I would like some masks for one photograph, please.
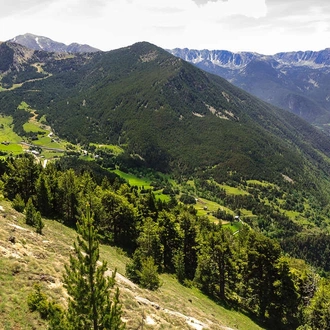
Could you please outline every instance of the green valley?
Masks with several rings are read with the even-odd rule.
[[[293,114],[272,106],[235,87],[225,80],[202,71],[154,45],[144,42],[113,51],[69,55],[30,50],[13,43],[0,43],[0,149],[2,157],[0,163],[1,219],[1,284],[4,288],[0,304],[0,312],[7,329],[27,327],[45,329],[48,323],[57,322],[55,329],[74,314],[64,299],[67,294],[62,276],[76,232],[89,210],[92,216],[88,225],[97,231],[95,238],[101,243],[101,257],[106,259],[111,270],[117,268],[123,312],[120,317],[129,329],[225,329],[324,329],[330,316],[328,306],[322,302],[330,285],[330,208],[330,138]],[[40,285],[35,297],[33,308],[22,298],[34,291],[32,284]],[[87,276],[81,275],[82,284]]]

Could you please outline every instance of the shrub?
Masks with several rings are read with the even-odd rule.
[[[13,201],[12,202],[12,207],[17,211],[22,213],[24,211],[25,205],[24,201],[21,196],[20,194],[16,194],[16,195]]]
[[[192,196],[187,194],[182,194],[180,198],[180,201],[185,204],[196,204],[196,200],[195,197]]]
[[[157,290],[161,285],[160,279],[157,270],[158,269],[157,264],[156,266],[152,257],[147,257],[146,259],[142,261],[142,267],[141,271],[137,271],[140,278],[140,283],[141,287],[151,290]]]
[[[49,309],[49,303],[46,295],[41,291],[41,287],[39,284],[35,284],[34,287],[34,291],[28,295],[27,300],[28,306],[31,312],[32,311],[38,311],[43,319],[46,319],[48,315]]]

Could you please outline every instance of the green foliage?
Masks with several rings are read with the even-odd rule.
[[[151,256],[143,260],[141,266],[141,271],[138,271],[139,279],[139,284],[144,288],[151,290],[157,290],[160,286],[161,284],[157,269],[157,265],[155,265],[154,260]]]
[[[143,257],[141,252],[138,248],[134,253],[132,257],[132,259],[130,263],[126,264],[126,275],[129,279],[135,283],[139,284],[140,280],[139,270],[140,272],[142,268],[142,261]]]
[[[196,200],[195,197],[191,196],[187,194],[182,194],[180,197],[180,201],[185,204],[196,204]]]
[[[320,285],[315,295],[311,301],[310,306],[308,306],[306,314],[307,314],[307,323],[311,328],[316,330],[327,329],[329,328],[330,320],[330,297],[329,284],[324,279],[320,284]]]
[[[63,317],[64,311],[62,307],[53,301],[49,299],[45,293],[41,291],[41,286],[38,284],[34,284],[34,291],[29,294],[27,298],[28,307],[31,312],[35,311],[39,312],[41,318],[49,321],[49,329],[56,330],[66,329],[67,323],[66,325]]]
[[[182,249],[182,234],[178,219],[176,218],[174,214],[163,209],[158,216],[159,235],[160,243],[162,247],[163,255],[163,266],[166,271],[172,272],[176,271],[178,278],[183,281],[185,276],[184,265],[184,255]]]
[[[36,164],[34,157],[28,154],[26,154],[14,159],[9,159],[7,162],[7,168],[5,173],[3,176],[4,186],[5,192],[8,198],[12,200],[16,195],[16,194],[20,194],[25,203],[26,203],[31,196],[35,195],[35,184],[41,170],[41,165]]]
[[[35,283],[34,287],[34,291],[29,294],[27,298],[28,306],[31,312],[32,311],[36,311],[40,312],[41,317],[45,319],[46,318],[48,317],[48,299],[46,295],[46,294],[41,291],[41,286]]]
[[[282,247],[286,250],[290,252],[292,256],[303,259],[309,262],[319,269],[323,269],[326,273],[330,271],[330,238],[328,234],[323,232],[310,234],[304,233],[296,234],[295,236],[289,237],[281,242]]]
[[[126,265],[126,275],[129,279],[138,284],[142,287],[151,290],[157,290],[161,285],[161,283],[158,272],[158,266],[155,262],[152,256],[145,256],[141,250],[137,249],[133,256],[132,262]]]
[[[329,172],[328,159],[330,147],[328,139],[303,121],[281,110],[273,108],[236,88],[224,80],[201,71],[161,49],[147,43],[139,43],[130,47],[111,52],[91,54],[82,54],[55,60],[53,54],[37,53],[26,63],[22,63],[18,70],[12,69],[11,82],[24,82],[20,88],[0,94],[0,106],[3,111],[13,116],[15,131],[24,131],[22,126],[31,115],[26,111],[16,110],[23,100],[42,116],[47,116],[47,120],[60,136],[68,138],[71,142],[90,145],[90,143],[119,145],[125,152],[115,159],[106,155],[107,161],[100,160],[102,164],[119,165],[126,167],[151,167],[158,170],[172,172],[179,179],[196,172],[208,177],[212,176],[219,183],[228,178],[228,170],[241,178],[274,181],[284,185],[283,174],[297,185],[303,185],[318,198],[328,198],[324,193],[329,186],[327,178]],[[2,45],[4,67],[9,68],[13,60],[12,56],[13,50],[7,45]],[[35,70],[32,63],[44,63],[43,69],[50,74],[47,79],[27,81],[39,75],[41,79],[44,74]]]
[[[158,289],[160,285],[160,280],[158,274],[158,269],[161,269],[163,265],[163,247],[160,240],[158,225],[149,216],[144,222],[139,236],[137,240],[138,247],[135,251],[133,257],[133,261],[127,265],[126,270],[127,276],[133,281],[137,283],[142,287],[152,290]]]
[[[300,256],[312,261],[325,271],[327,263],[327,235],[321,233],[321,229],[327,226],[327,209],[307,191],[300,190],[301,186],[288,183],[283,186],[272,183],[246,182],[237,172],[226,170],[223,178],[227,180],[221,185],[215,179],[210,180],[208,170],[199,174],[199,178],[191,177],[188,184],[171,184],[178,195],[182,192],[204,197],[213,201],[215,208],[205,211],[205,216],[198,216],[195,207],[176,203],[176,196],[172,194],[170,202],[158,202],[153,191],[125,184],[113,175],[100,169],[68,158],[56,163],[48,163],[46,168],[39,167],[29,156],[7,159],[1,166],[5,197],[23,202],[17,194],[22,190],[27,197],[26,220],[41,233],[42,229],[41,215],[56,218],[70,226],[75,226],[75,222],[85,211],[85,205],[89,202],[94,221],[83,218],[78,226],[80,238],[75,245],[75,256],[67,267],[67,287],[73,296],[70,312],[49,308],[51,329],[70,329],[68,322],[76,322],[77,315],[75,311],[85,313],[80,322],[88,324],[90,301],[97,299],[86,293],[90,286],[89,269],[95,270],[94,281],[102,283],[100,273],[104,266],[96,267],[94,263],[98,258],[98,240],[123,248],[133,257],[126,270],[128,277],[140,285],[150,289],[157,289],[160,283],[158,272],[173,273],[183,285],[196,286],[213,299],[249,313],[266,324],[269,329],[293,329],[303,323],[318,305],[310,302],[317,296],[318,289],[315,272],[303,266],[297,271],[291,258],[283,258],[283,252],[276,240],[280,241],[285,252],[298,253],[301,248]],[[241,220],[235,232],[219,224],[215,218],[207,218],[207,213],[231,220],[233,214],[239,214]],[[165,186],[169,184],[152,170],[146,177],[147,170],[136,169],[135,174],[149,178],[155,188]],[[87,240],[86,227],[98,236]],[[118,305],[117,293],[112,292],[113,308]],[[283,207],[296,209],[294,217]],[[310,314],[306,315],[307,306],[311,306]],[[299,204],[303,206],[303,210],[297,212]],[[94,265],[90,269],[88,261]]]
[[[174,256],[173,259],[173,261],[175,269],[176,277],[179,282],[179,283],[184,284],[186,278],[185,277],[184,257],[182,250],[178,250]]]
[[[70,226],[74,227],[76,223],[76,219],[78,214],[77,209],[78,205],[77,194],[78,190],[77,189],[77,180],[74,171],[71,169],[64,172],[58,181],[59,191],[61,202],[61,209],[64,223]]]
[[[42,219],[41,214],[39,211],[37,211],[33,203],[32,198],[29,198],[29,199],[25,207],[25,220],[26,224],[32,226],[36,228],[36,232],[39,234],[42,234],[42,230],[44,226],[44,223]]]
[[[27,225],[34,226],[36,225],[36,220],[35,218],[36,214],[36,210],[33,203],[32,198],[29,198],[26,205],[25,210],[25,221]]]
[[[151,257],[158,267],[162,268],[163,247],[160,240],[159,233],[159,229],[157,223],[153,221],[150,217],[149,217],[144,220],[141,232],[137,240],[138,248],[141,252],[143,259]]]
[[[223,300],[226,298],[226,292],[231,285],[230,281],[234,280],[235,275],[233,259],[233,254],[230,240],[232,235],[230,231],[219,226],[209,233],[205,233],[205,237],[203,237],[203,243],[199,255],[198,267],[196,273],[196,279],[203,291],[216,297]]]
[[[12,205],[15,210],[22,213],[23,212],[25,207],[25,203],[20,194],[16,194],[16,195],[12,202]]]
[[[273,284],[276,279],[276,262],[280,255],[280,250],[279,245],[267,238],[254,234],[249,235],[248,245],[249,249],[247,252],[247,266],[245,274],[245,280],[247,285],[251,290],[251,295],[256,297],[256,307],[258,315],[263,318],[267,310],[269,310],[271,302],[271,297],[273,293]]]
[[[196,218],[192,214],[187,211],[183,211],[180,215],[179,219],[179,223],[182,237],[181,246],[184,256],[184,266],[185,278],[189,280],[194,280],[195,273],[197,266],[197,250],[198,246],[197,239],[197,227],[195,222]]]
[[[268,323],[266,328],[293,329],[304,321],[302,311],[307,308],[306,320],[315,328],[325,328],[327,320],[327,294],[313,284],[313,277],[293,274],[292,267],[282,260],[282,251],[272,238],[279,239],[286,251],[305,258],[327,271],[328,242],[326,236],[319,234],[319,228],[326,225],[327,217],[322,207],[329,198],[328,165],[329,143],[325,137],[299,120],[256,100],[222,80],[199,71],[153,46],[142,43],[129,48],[108,53],[91,55],[89,59],[82,55],[56,61],[44,55],[45,70],[53,74],[43,81],[25,82],[20,88],[0,94],[0,108],[13,116],[15,131],[24,132],[23,126],[31,114],[19,108],[23,98],[49,120],[57,132],[74,143],[98,142],[120,144],[124,152],[116,159],[106,152],[100,154],[108,161],[100,160],[99,164],[111,166],[119,165],[121,169],[136,167],[139,173],[146,166],[172,173],[181,183],[189,176],[196,180],[193,189],[182,190],[185,196],[199,194],[218,203],[223,208],[213,214],[224,220],[239,211],[245,224],[235,234],[196,215],[195,209],[176,204],[175,189],[159,179],[136,181],[136,185],[166,188],[171,195],[171,203],[157,203],[152,192],[125,185],[112,174],[93,163],[84,162],[74,157],[68,157],[43,169],[29,156],[7,160],[3,177],[5,197],[17,203],[18,193],[27,205],[27,222],[42,230],[40,214],[54,217],[73,227],[86,202],[90,203],[96,222],[90,223],[87,216],[78,227],[82,236],[75,245],[76,258],[72,257],[65,276],[67,289],[71,297],[68,311],[53,312],[39,293],[32,304],[49,316],[52,329],[89,328],[93,317],[112,310],[112,320],[104,318],[99,322],[119,324],[118,290],[112,300],[103,293],[113,285],[103,277],[105,266],[96,267],[98,256],[97,238],[85,236],[87,227],[93,231],[96,226],[104,241],[124,248],[133,254],[132,262],[126,266],[129,277],[146,288],[155,289],[160,285],[158,271],[174,272],[181,283],[193,283],[217,301],[228,302]],[[8,86],[32,77],[34,73],[27,68],[14,78],[14,72],[3,80]],[[272,185],[247,185],[245,179],[268,180]],[[11,55],[7,48],[4,67],[10,65]],[[98,295],[90,289],[94,283],[100,284]],[[158,60],[143,61],[154,51]],[[316,232],[314,236],[309,235],[309,226]],[[210,110],[210,106],[218,111],[215,116]],[[312,206],[312,196],[319,201]],[[286,211],[296,211],[296,218]],[[293,180],[294,184],[285,182],[284,178]]]
[[[42,230],[44,227],[44,222],[42,220],[41,214],[38,210],[35,214],[35,218],[34,220],[35,222],[36,232],[41,235],[42,234]]]
[[[136,227],[135,224],[137,221],[137,210],[125,197],[107,189],[101,196],[101,206],[99,224],[101,232],[109,235],[108,238],[111,243],[128,249],[132,247],[137,237]]]
[[[38,208],[43,215],[48,216],[51,214],[51,194],[50,185],[48,181],[49,180],[48,176],[43,173],[42,172],[36,181],[36,190],[37,202]]]
[[[0,71],[8,71],[13,61],[14,53],[13,49],[12,49],[7,45],[5,43],[1,43],[0,46],[1,58],[0,67]]]
[[[77,242],[74,242],[75,255],[70,255],[70,264],[65,266],[64,283],[70,297],[68,301],[68,309],[65,313],[65,329],[121,329],[125,328],[120,318],[121,312],[121,306],[119,302],[119,293],[118,289],[111,300],[109,290],[113,287],[115,280],[115,271],[111,278],[104,276],[108,265],[104,262],[98,266],[99,254],[99,248],[98,235],[90,215],[90,208],[87,204],[86,213],[86,217],[83,216],[77,225],[80,236],[77,237]]]

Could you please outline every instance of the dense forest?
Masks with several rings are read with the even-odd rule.
[[[328,260],[318,260],[311,248],[307,258],[316,264],[314,268],[302,260],[292,258],[286,251],[303,251],[302,245],[312,244],[307,240],[292,239],[291,235],[295,233],[299,236],[300,228],[282,215],[274,213],[269,206],[260,207],[255,202],[253,195],[233,198],[210,182],[199,180],[199,189],[206,194],[210,192],[226,205],[237,210],[244,207],[253,209],[257,217],[253,220],[245,218],[239,230],[235,232],[228,226],[224,226],[221,221],[210,221],[207,216],[198,216],[190,198],[182,198],[185,203],[178,201],[174,193],[167,202],[156,198],[152,190],[130,186],[114,174],[105,170],[93,171],[96,163],[78,162],[72,169],[72,157],[48,164],[44,169],[30,154],[1,161],[1,176],[3,193],[12,203],[13,207],[21,212],[25,209],[26,221],[41,234],[43,226],[38,219],[54,218],[75,229],[77,221],[86,213],[86,205],[90,205],[91,213],[102,242],[122,248],[132,257],[126,268],[127,276],[143,287],[156,291],[161,284],[158,277],[161,272],[173,273],[182,285],[195,286],[220,304],[248,314],[269,329],[327,329],[329,321],[329,291],[330,283],[327,279]],[[282,192],[264,189],[263,194],[268,194],[268,199]],[[221,219],[235,220],[224,212],[215,214]],[[286,202],[299,208],[299,197]],[[315,251],[319,248],[321,237],[316,238]],[[328,242],[327,236],[322,242]],[[256,188],[251,185],[251,192]]]
[[[218,181],[222,181],[223,173],[229,168],[246,179],[260,179],[272,182],[281,180],[284,174],[299,184],[307,185],[314,182],[308,189],[318,192],[317,198],[322,198],[329,189],[328,177],[330,172],[329,157],[330,144],[326,136],[299,118],[285,111],[273,107],[255,98],[219,77],[208,74],[173,56],[164,50],[151,44],[143,42],[129,47],[102,53],[68,55],[28,50],[21,46],[5,42],[0,46],[1,64],[1,79],[0,108],[2,113],[13,117],[13,129],[19,136],[26,136],[23,126],[32,114],[18,109],[23,101],[36,113],[38,120],[43,116],[56,134],[72,143],[87,146],[91,143],[113,144],[123,147],[127,158],[158,171],[186,175],[201,171]]]

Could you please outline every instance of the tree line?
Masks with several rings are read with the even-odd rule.
[[[327,296],[328,280],[322,278],[309,266],[304,261],[291,258],[284,254],[278,242],[244,225],[239,232],[234,234],[230,227],[212,222],[206,217],[197,216],[196,210],[191,206],[182,204],[173,198],[168,202],[157,200],[152,191],[138,189],[112,176],[100,176],[87,169],[64,168],[60,163],[50,163],[44,168],[30,155],[7,159],[0,165],[3,194],[16,205],[23,205],[27,216],[31,204],[45,218],[54,218],[68,226],[75,228],[78,220],[84,218],[87,204],[93,219],[93,225],[97,231],[101,242],[123,248],[132,258],[126,269],[127,276],[143,287],[155,290],[161,285],[159,274],[164,272],[174,274],[182,285],[195,286],[219,303],[243,311],[273,329],[310,329],[327,329],[330,316]]]

